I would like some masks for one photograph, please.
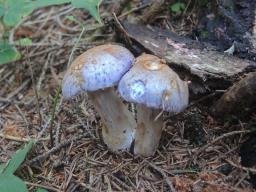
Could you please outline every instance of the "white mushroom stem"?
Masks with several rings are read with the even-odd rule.
[[[149,156],[154,155],[154,154],[157,149],[161,136],[162,131],[163,123],[162,117],[156,118],[159,114],[161,110],[149,108],[145,106],[140,104],[137,108],[137,119],[138,123],[137,129],[135,134],[134,153],[143,156]]]
[[[126,107],[118,96],[113,88],[108,88],[106,89],[92,92],[88,92],[88,95],[92,102],[102,119],[103,123],[102,132],[102,136],[105,143],[112,151],[125,150],[130,149],[132,143],[134,139],[135,130],[136,126],[136,122],[130,111]]]

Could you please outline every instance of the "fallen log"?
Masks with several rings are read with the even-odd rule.
[[[171,68],[172,68],[182,76],[190,76],[186,79],[192,81],[192,87],[194,82],[198,85],[200,84],[199,89],[210,90],[221,89],[225,89],[231,85],[234,80],[236,80],[239,75],[249,71],[256,67],[256,63],[248,60],[238,58],[233,56],[225,55],[222,53],[216,51],[212,48],[189,38],[179,36],[176,34],[169,31],[154,27],[145,26],[137,24],[132,24],[127,22],[123,22],[122,30],[123,40],[131,39],[133,43],[130,43],[130,47],[133,48],[135,44],[135,49],[142,48],[142,52],[148,52],[165,59]],[[194,93],[199,90],[192,90]]]

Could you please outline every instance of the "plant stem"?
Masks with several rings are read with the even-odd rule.
[[[49,133],[50,131],[50,140],[51,146],[52,148],[54,144],[53,141],[53,126],[56,115],[56,111],[57,105],[60,99],[61,91],[61,87],[58,87],[57,92],[54,98],[53,107],[51,113],[51,117],[49,131],[50,129]]]
[[[70,54],[68,62],[67,67],[69,67],[73,58],[73,55],[78,45],[78,44],[80,41],[85,31],[85,27],[82,27],[82,31],[81,31],[77,40],[75,43],[75,44],[72,49]]]

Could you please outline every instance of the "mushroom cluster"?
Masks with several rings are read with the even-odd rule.
[[[99,114],[103,122],[102,135],[103,140],[111,151],[129,150],[134,141],[134,154],[145,156],[149,156],[154,154],[158,146],[160,139],[163,125],[163,121],[161,115],[163,111],[178,113],[184,110],[188,104],[188,98],[189,96],[187,82],[181,80],[177,74],[171,69],[167,65],[164,60],[152,55],[144,54],[135,59],[131,52],[122,46],[109,44],[110,45],[102,45],[88,50],[77,58],[71,65],[64,76],[62,91],[64,98],[68,99],[77,95],[81,92],[86,92]],[[118,85],[118,91],[121,97],[128,102],[137,103],[137,123],[134,117],[113,88]]]

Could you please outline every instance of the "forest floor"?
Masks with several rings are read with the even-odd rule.
[[[179,191],[183,192],[196,191],[252,191],[255,184],[251,181],[256,171],[253,167],[249,168],[241,165],[241,154],[247,150],[241,152],[242,146],[249,149],[253,154],[253,145],[248,140],[253,134],[256,124],[256,113],[252,113],[246,118],[240,119],[234,116],[226,118],[215,118],[209,112],[209,104],[201,102],[195,102],[182,113],[175,116],[164,114],[165,124],[160,144],[156,153],[153,157],[144,158],[125,152],[118,154],[111,153],[102,141],[101,136],[101,120],[85,94],[78,97],[71,101],[67,101],[58,96],[59,88],[69,60],[73,60],[77,56],[89,48],[106,43],[122,43],[117,37],[113,26],[108,24],[104,26],[99,25],[86,11],[74,9],[70,5],[54,6],[43,9],[37,10],[20,24],[15,31],[14,38],[29,37],[34,42],[31,46],[19,48],[23,56],[21,60],[0,67],[0,163],[6,163],[18,149],[22,147],[32,138],[37,138],[38,140],[23,165],[16,174],[25,180],[31,191],[38,187],[42,187],[50,191],[62,192],[83,191]],[[173,14],[167,5],[167,8],[156,16],[150,24],[170,30],[182,36],[194,37],[194,29],[199,23],[195,9],[188,9],[182,14]],[[112,1],[103,1],[100,12],[106,24],[111,17],[113,9],[117,9],[119,19],[132,21],[142,15],[147,7],[139,1],[134,1],[122,9]],[[80,39],[82,27],[75,22],[67,19],[69,15],[75,16],[77,20],[84,24],[85,29]]]

